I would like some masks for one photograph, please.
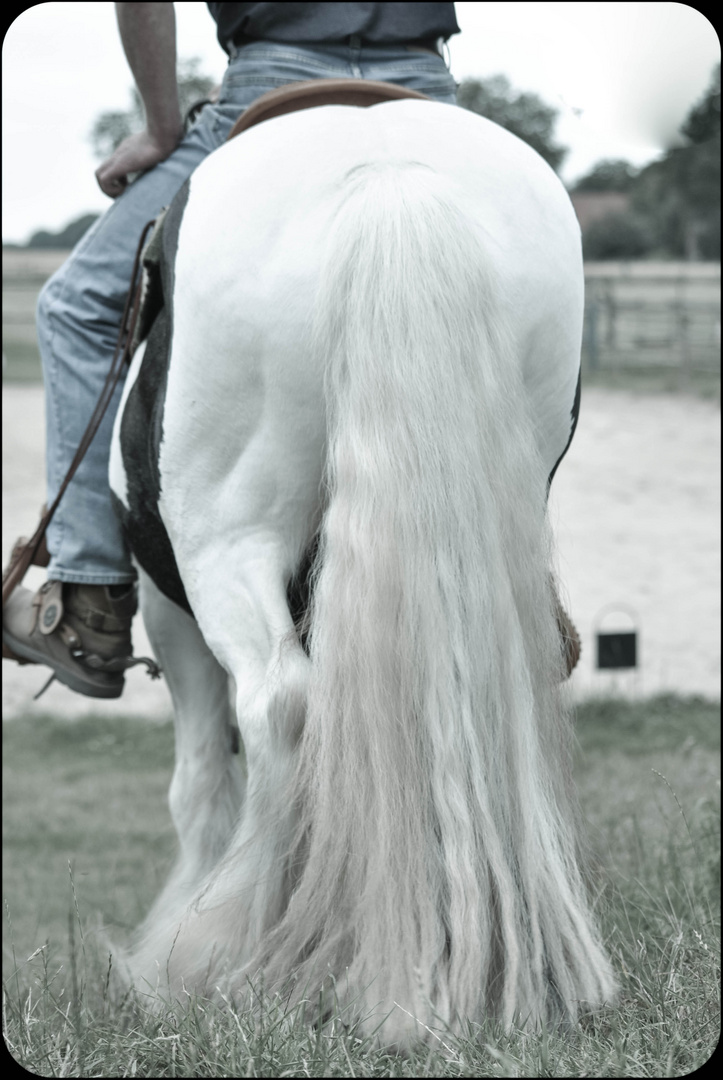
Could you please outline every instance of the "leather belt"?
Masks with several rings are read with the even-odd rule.
[[[441,57],[441,45],[442,39],[433,37],[409,41],[391,42],[374,42],[352,33],[338,41],[310,42],[301,41],[289,42],[275,42],[275,44],[293,44],[303,47],[307,46],[311,48],[338,45],[345,45],[358,48],[395,47],[430,52]],[[242,48],[247,45],[265,41],[239,32],[231,41],[235,48]]]

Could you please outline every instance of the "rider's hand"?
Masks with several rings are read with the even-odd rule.
[[[95,172],[96,179],[102,191],[111,198],[115,198],[122,194],[129,182],[129,174],[146,171],[167,158],[173,151],[183,136],[182,126],[175,136],[160,138],[151,136],[148,130],[128,137],[116,149],[111,156],[102,163]]]

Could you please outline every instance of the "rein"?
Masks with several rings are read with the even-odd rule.
[[[32,537],[26,541],[21,540],[16,543],[9,563],[2,575],[2,601],[3,605],[23,579],[31,564],[47,565],[48,557],[43,542],[47,528],[64,494],[88,449],[100,425],[124,369],[130,362],[134,333],[141,305],[142,282],[137,282],[139,267],[148,232],[155,223],[155,219],[145,225],[138,244],[131,277],[131,281],[111,366],[97,403],[68,470],[53,502],[44,512],[39,524]],[[3,643],[3,655],[15,659],[14,655]]]

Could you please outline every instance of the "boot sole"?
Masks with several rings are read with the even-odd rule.
[[[64,667],[44,653],[33,649],[25,643],[17,639],[5,629],[3,629],[3,639],[14,653],[26,660],[51,668],[54,672],[57,680],[72,690],[85,696],[106,699],[112,699],[119,698],[122,694],[125,680],[123,676],[117,683],[108,685],[100,685],[84,680],[82,676]]]

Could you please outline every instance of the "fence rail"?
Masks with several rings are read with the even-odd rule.
[[[585,283],[586,293],[583,344],[583,364],[591,371],[652,367],[711,372],[720,372],[720,263],[623,263],[601,262],[585,264]]]
[[[585,264],[586,296],[583,344],[583,364],[590,372],[623,369],[670,368],[682,371],[720,372],[720,264],[664,262],[601,262]],[[9,354],[14,346],[34,347],[36,342],[34,322],[35,304],[42,284],[70,253],[64,251],[3,249],[3,347]]]
[[[36,346],[35,321],[35,311],[38,295],[44,283],[51,275],[68,257],[71,252],[62,250],[3,249],[2,257],[3,283],[3,351],[11,352],[14,346]]]

